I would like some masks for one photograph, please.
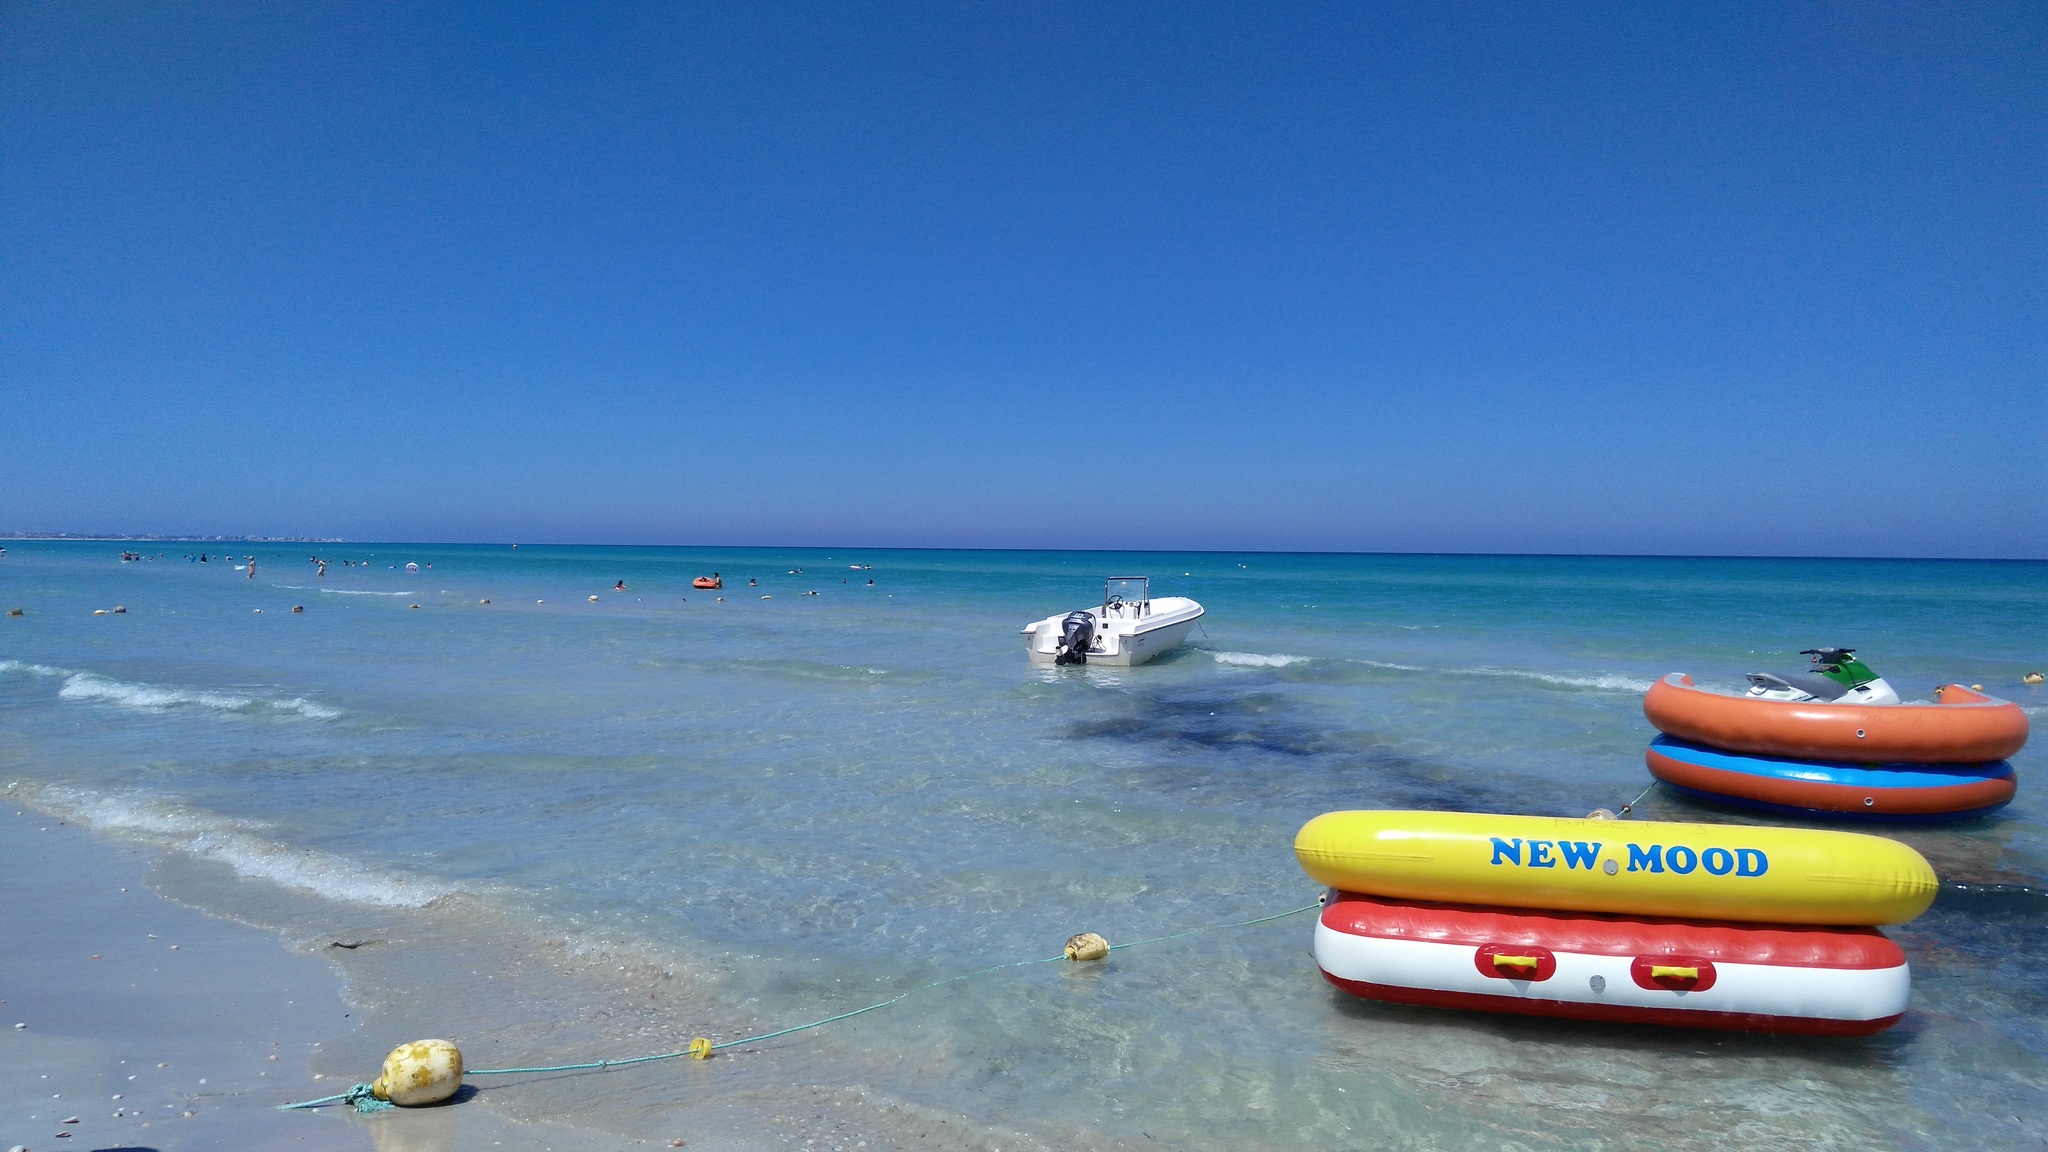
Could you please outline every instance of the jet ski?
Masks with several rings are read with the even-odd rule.
[[[1899,695],[1883,678],[1854,656],[1854,649],[1823,647],[1800,652],[1811,658],[1811,667],[1805,673],[1793,673],[1782,676],[1764,672],[1747,673],[1748,697],[1775,701],[1881,705],[1895,705],[1901,702]]]

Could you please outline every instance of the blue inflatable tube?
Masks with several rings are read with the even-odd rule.
[[[1875,822],[1924,822],[1965,819],[1993,812],[2015,796],[2018,778],[2007,760],[1970,764],[1863,764],[1752,756],[1660,736],[1646,750],[1646,762],[1653,775],[1683,793],[1710,801],[1785,814]]]

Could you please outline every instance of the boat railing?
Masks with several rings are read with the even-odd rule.
[[[1140,618],[1150,613],[1149,576],[1114,576],[1106,579],[1103,603],[1103,611],[1105,618],[1128,612],[1131,617]],[[1135,596],[1124,594],[1135,590]]]

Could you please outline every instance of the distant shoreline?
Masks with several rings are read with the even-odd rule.
[[[234,535],[92,534],[49,532],[0,532],[0,539],[38,541],[117,542],[195,542],[302,543],[340,543],[349,542],[342,538],[322,538],[298,536],[281,537]]]

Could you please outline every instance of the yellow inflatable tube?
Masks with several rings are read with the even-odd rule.
[[[1916,850],[1892,840],[1855,833],[1748,826],[1405,811],[1341,811],[1318,816],[1302,828],[1295,841],[1296,856],[1309,877],[1339,890],[1406,899],[1641,915],[1823,925],[1904,924],[1927,909],[1939,885],[1931,866]]]

